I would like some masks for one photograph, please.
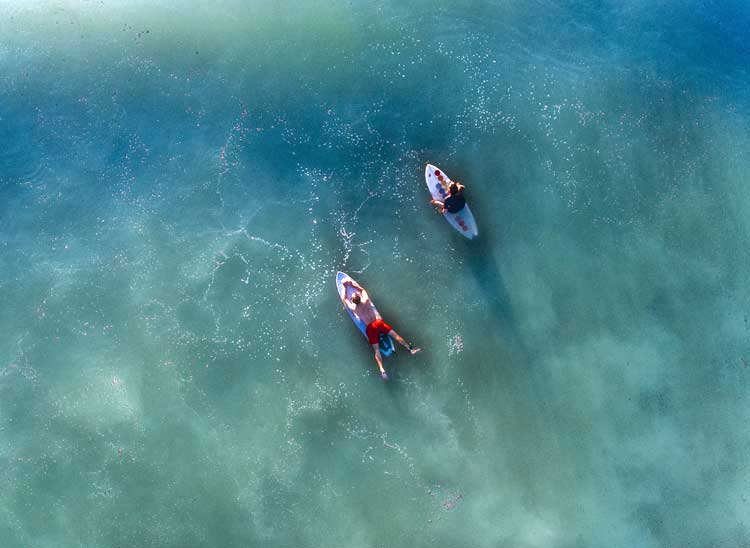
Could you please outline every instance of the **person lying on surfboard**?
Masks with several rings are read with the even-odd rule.
[[[412,355],[420,351],[422,349],[415,348],[404,340],[390,325],[385,322],[373,308],[369,296],[364,288],[350,279],[343,281],[344,286],[350,285],[358,291],[351,296],[351,299],[344,297],[344,301],[347,307],[355,314],[359,317],[366,326],[366,334],[368,341],[373,347],[377,364],[384,381],[388,379],[386,372],[383,366],[382,359],[379,347],[379,338],[381,334],[386,334],[391,336],[400,344],[409,350]]]
[[[457,213],[465,207],[466,201],[463,193],[465,186],[456,182],[451,182],[449,189],[449,195],[444,202],[433,199],[430,203],[441,207],[441,213]]]

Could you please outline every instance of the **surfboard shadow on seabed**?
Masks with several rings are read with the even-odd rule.
[[[524,335],[519,328],[518,319],[513,309],[511,298],[503,278],[498,261],[495,257],[495,251],[499,245],[492,236],[486,232],[473,240],[463,240],[457,246],[457,251],[464,254],[466,261],[477,284],[484,297],[484,303],[492,321],[491,327],[497,334],[496,339],[502,339],[504,344],[512,345],[514,355],[520,357],[527,363],[533,363],[536,352],[526,344]]]
[[[520,339],[510,297],[505,284],[497,261],[494,255],[494,246],[492,240],[492,236],[488,234],[481,234],[475,240],[461,240],[460,251],[465,257],[468,265],[485,298],[486,303],[490,313],[504,331]]]

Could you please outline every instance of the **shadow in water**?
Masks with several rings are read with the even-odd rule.
[[[491,370],[483,369],[487,380],[495,375],[504,384],[510,384],[518,393],[531,395],[540,404],[545,400],[546,382],[543,378],[538,377],[539,373],[534,366],[537,352],[534,348],[527,345],[517,317],[513,309],[512,301],[500,270],[500,266],[495,256],[499,243],[489,234],[485,233],[474,240],[466,240],[456,245],[457,252],[464,254],[467,263],[482,295],[489,322],[485,325],[492,333],[480,338],[485,341],[491,340],[493,345],[498,345],[489,353],[501,359],[511,359],[507,366],[495,367],[498,363],[492,363]]]
[[[492,318],[497,322],[504,333],[512,334],[517,343],[522,343],[513,311],[510,297],[500,271],[499,265],[494,255],[495,244],[490,235],[484,234],[473,240],[462,240],[460,245],[456,246],[458,251],[466,257],[466,261],[482,293],[484,302]]]

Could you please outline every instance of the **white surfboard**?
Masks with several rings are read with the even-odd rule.
[[[425,171],[425,178],[427,186],[433,199],[444,202],[448,195],[448,189],[452,181],[442,170],[431,164],[427,164]],[[467,203],[463,209],[457,213],[451,213],[447,212],[443,214],[447,221],[459,232],[468,239],[472,239],[478,236],[478,229],[473,215]]]

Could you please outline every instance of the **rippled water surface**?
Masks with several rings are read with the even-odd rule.
[[[401,2],[364,0],[360,2],[11,2],[0,0],[0,524],[1,546],[558,547],[750,546],[750,476],[744,463],[750,447],[750,291],[748,287],[750,209],[749,11],[744,2]],[[413,358],[402,351],[386,361],[392,381],[380,381],[370,349],[340,306],[334,283],[336,270],[345,270],[366,286],[388,322],[425,350]],[[467,241],[430,209],[423,173],[428,161],[465,183],[481,237]]]

